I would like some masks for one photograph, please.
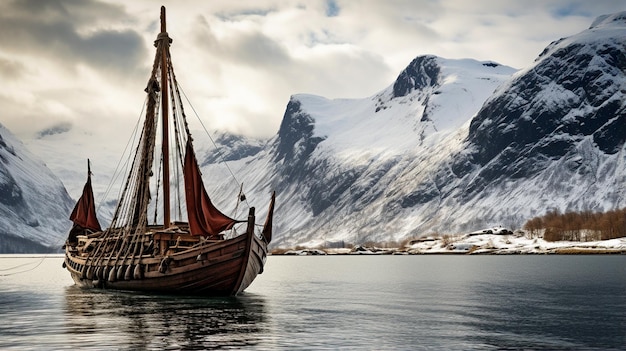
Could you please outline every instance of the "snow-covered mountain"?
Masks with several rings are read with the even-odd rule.
[[[387,241],[434,233],[458,233],[495,225],[519,228],[527,219],[555,208],[562,211],[583,209],[606,210],[626,206],[626,98],[626,16],[625,12],[598,18],[589,29],[550,44],[531,66],[520,71],[491,62],[468,60],[450,60],[432,56],[418,56],[388,88],[369,98],[332,100],[310,95],[294,95],[289,101],[278,134],[263,147],[228,164],[248,191],[248,199],[268,199],[271,188],[277,190],[274,246],[289,246],[305,243]],[[218,165],[210,162],[204,166],[204,174],[223,175],[223,180],[205,181],[219,193],[232,183]]]
[[[22,253],[59,251],[71,224],[68,218],[74,202],[69,196],[60,180],[50,171],[44,163],[26,149],[24,145],[8,130],[0,124],[0,253]]]
[[[432,56],[419,56],[400,75],[395,83],[374,96],[362,99],[343,99],[331,100],[311,95],[295,95],[290,99],[278,133],[258,154],[237,161],[235,174],[245,174],[242,180],[246,189],[254,189],[255,194],[247,198],[267,198],[270,189],[277,189],[276,245],[288,246],[310,241],[344,242],[387,241],[418,234],[417,227],[410,228],[398,215],[397,206],[412,189],[411,180],[400,180],[401,175],[417,168],[432,168],[460,146],[462,139],[459,132],[497,87],[514,73],[514,69],[491,62],[481,62],[473,60],[448,60]],[[217,170],[205,169],[204,174],[216,174]],[[207,166],[217,168],[222,165]]]
[[[463,151],[456,154],[446,168],[439,168],[436,176],[456,185],[450,190],[449,195],[468,205],[464,210],[514,220],[538,215],[550,208],[565,210],[606,210],[626,206],[626,151],[624,144],[626,132],[626,12],[598,18],[587,31],[556,41],[549,45],[530,67],[518,73],[496,91],[472,120]]]

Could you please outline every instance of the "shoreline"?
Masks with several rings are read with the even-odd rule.
[[[271,250],[271,255],[366,255],[596,255],[600,254],[609,255],[615,255],[626,254],[626,237],[607,240],[583,242],[571,241],[559,241],[555,242],[547,241],[541,238],[529,238],[521,236],[496,234],[479,234],[477,235],[467,235],[423,238],[412,242],[408,245],[397,247],[378,247],[374,245],[359,245],[349,248],[326,248],[300,247],[289,249],[279,248]]]
[[[389,255],[398,256],[430,256],[435,255],[474,256],[479,256],[494,255],[492,256],[503,255],[626,255],[626,249],[583,249],[570,248],[566,249],[561,249],[539,252],[517,252],[513,251],[473,252],[443,251],[441,252],[418,252],[396,251],[363,253],[359,252],[329,252],[325,250],[315,249],[323,252],[313,252],[309,249],[297,250],[289,250],[285,252],[277,253],[271,252],[269,256],[373,256],[385,256]]]

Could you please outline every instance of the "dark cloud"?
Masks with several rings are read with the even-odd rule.
[[[327,0],[326,3],[326,15],[329,17],[334,17],[338,16],[340,12],[340,8],[336,1],[334,0]]]
[[[251,31],[233,32],[233,34],[225,38],[218,39],[214,34],[206,18],[199,16],[194,27],[194,35],[196,43],[209,49],[209,53],[231,62],[242,63],[247,66],[270,67],[277,65],[284,65],[289,64],[292,60],[287,49],[275,40],[258,31]]]
[[[71,124],[67,122],[60,122],[51,127],[41,130],[36,133],[36,139],[41,139],[47,136],[58,134],[61,134],[69,132],[72,128]]]
[[[238,10],[225,12],[225,11],[216,13],[215,16],[224,21],[236,21],[244,19],[251,16],[266,16],[272,13],[278,12],[276,8],[246,8]]]
[[[1,5],[3,17],[34,18],[48,22],[70,21],[76,25],[82,25],[86,24],[91,25],[101,22],[107,22],[112,19],[121,20],[129,20],[128,16],[121,5],[116,5],[105,3],[95,0],[15,0],[13,1],[8,1]]]
[[[128,30],[102,29],[109,24],[122,24],[133,19],[124,13],[123,8],[91,0],[21,0],[0,5],[0,45],[5,53],[33,54],[48,60],[54,60],[72,69],[78,62],[96,68],[122,74],[143,66],[146,52],[145,42],[136,31]]]
[[[85,61],[97,66],[106,66],[112,69],[121,68],[125,71],[134,69],[144,64],[144,60],[147,52],[142,39],[136,32],[128,30],[122,31],[114,31],[108,30],[94,33],[93,35],[80,41],[76,47],[78,52],[81,53]]]

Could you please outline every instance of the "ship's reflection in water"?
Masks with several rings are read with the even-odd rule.
[[[84,290],[75,286],[66,287],[66,332],[74,339],[79,338],[73,343],[83,349],[100,349],[105,348],[134,350],[151,349],[236,349],[250,347],[259,343],[263,337],[268,335],[265,302],[262,296],[251,294],[234,297],[219,297],[211,298],[163,295],[148,295],[139,293],[93,290]],[[267,339],[263,343],[267,345]]]

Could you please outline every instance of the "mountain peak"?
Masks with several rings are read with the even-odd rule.
[[[626,11],[622,12],[600,16],[595,20],[589,28],[577,34],[564,38],[559,39],[553,42],[545,48],[535,61],[535,65],[545,58],[554,54],[561,55],[565,53],[575,51],[579,55],[595,55],[597,52],[602,53],[602,46],[624,46],[624,33],[626,30]],[[532,65],[527,70],[533,67]]]
[[[302,109],[301,100],[314,96],[304,95],[296,95],[291,97],[284,114],[278,133],[278,138],[276,142],[276,161],[284,160],[289,161],[296,157],[301,159],[306,158],[323,138],[313,136],[314,132],[315,121],[311,115]]]
[[[590,29],[610,25],[622,25],[620,26],[626,25],[626,11],[616,13],[603,15],[597,17],[591,24]]]
[[[417,56],[400,74],[393,85],[393,97],[400,97],[405,96],[413,90],[420,90],[429,86],[435,86],[438,82],[440,68],[436,56],[431,55]]]
[[[213,142],[216,148],[208,150],[201,164],[203,166],[208,164],[238,160],[254,156],[263,148],[264,140],[245,137],[241,135],[225,132],[218,132],[213,137]]]

